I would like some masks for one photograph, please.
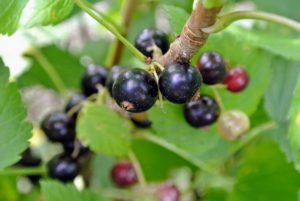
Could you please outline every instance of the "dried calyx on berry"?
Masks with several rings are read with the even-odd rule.
[[[58,111],[56,111],[47,115],[42,122],[41,127],[44,132],[48,138],[50,140],[54,142],[61,142],[63,143],[69,141],[73,141],[75,138],[75,133],[74,122],[66,113]]]
[[[120,187],[128,187],[137,183],[138,179],[137,180],[137,175],[131,162],[129,161],[122,161],[118,162],[112,167],[111,174],[112,179],[115,184]]]
[[[140,32],[136,38],[135,43],[135,47],[140,51],[146,56],[148,57],[152,57],[153,51],[153,49],[155,46],[159,48],[164,55],[168,50],[170,45],[169,40],[167,35],[158,29],[148,28]]]
[[[220,109],[216,101],[210,96],[206,95],[203,95],[197,99],[190,102],[185,105],[184,113],[186,121],[192,126],[198,128],[210,125],[217,121],[218,118],[220,113]]]
[[[196,93],[200,88],[202,81],[201,75],[195,67],[189,64],[185,63],[186,64],[178,63],[173,63],[166,66],[165,70],[160,74],[159,79],[159,88],[162,94],[165,98],[171,102],[180,104],[185,103],[191,100],[191,99]]]
[[[223,58],[219,53],[215,52],[205,52],[199,59],[197,63],[197,66],[202,75],[204,83],[210,85],[221,83],[224,81],[226,74],[226,66],[225,62]]]
[[[83,93],[87,96],[91,96],[93,94],[97,93],[98,91],[97,85],[105,86],[106,78],[107,78],[108,70],[104,67],[99,65],[91,64],[90,64],[83,75],[81,82],[81,85]]]
[[[152,75],[146,71],[141,69],[131,69],[133,70],[128,70],[121,73],[116,80],[113,86],[112,94],[118,105],[127,111],[135,113],[138,112],[142,112],[147,110],[151,108],[155,103],[157,99],[158,93],[158,87],[156,82]]]
[[[233,68],[228,71],[224,81],[224,83],[227,87],[228,90],[232,92],[239,92],[244,90],[247,86],[249,82],[249,76],[247,72],[243,67],[238,66],[234,68]]]

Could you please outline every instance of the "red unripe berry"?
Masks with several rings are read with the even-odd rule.
[[[244,68],[240,67],[237,67],[230,69],[227,74],[224,81],[224,84],[227,85],[227,89],[232,92],[239,92],[244,90],[247,86],[249,82],[249,76],[247,72]]]
[[[180,197],[180,192],[178,188],[172,183],[166,183],[162,185],[161,185],[158,190],[157,189],[156,195],[159,201],[179,201]]]
[[[115,164],[112,169],[111,174],[112,179],[115,184],[120,187],[128,187],[136,183],[137,181],[137,176],[133,166],[131,162],[129,161],[122,161]]]

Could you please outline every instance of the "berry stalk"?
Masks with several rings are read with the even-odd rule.
[[[26,167],[8,168],[0,171],[0,176],[3,175],[10,175],[19,176],[24,175],[28,176],[33,175],[42,175],[47,173],[46,168],[43,166],[39,167]]]
[[[74,1],[79,7],[93,18],[102,25],[124,44],[135,56],[143,62],[147,61],[146,60],[146,57],[131,44],[118,30],[114,27],[104,18],[99,13],[99,12],[94,9],[90,3],[85,0],[74,0]]]
[[[125,38],[127,36],[129,27],[136,4],[137,3],[136,0],[126,0],[124,3],[122,10],[121,21],[121,25],[123,30],[122,34]],[[116,39],[112,44],[110,49],[109,54],[107,58],[106,64],[108,67],[112,67],[114,65],[118,64],[121,58],[123,50],[123,44],[120,40]]]
[[[182,31],[180,36],[172,43],[169,50],[166,54],[156,60],[163,66],[165,66],[168,64],[177,62],[182,63],[186,63],[190,61],[190,60],[199,50],[205,43],[209,35],[209,34],[202,31],[202,29],[212,26],[216,21],[218,13],[221,11],[222,5],[216,6],[210,5],[209,8],[205,7],[204,2],[199,0],[198,2],[195,2],[194,9],[189,19],[186,23]]]

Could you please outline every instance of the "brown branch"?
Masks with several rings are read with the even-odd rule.
[[[200,0],[196,6],[191,15],[191,16],[185,25],[180,36],[172,43],[169,50],[166,54],[156,60],[162,65],[165,66],[170,63],[177,62],[185,63],[190,61],[191,59],[199,50],[205,43],[209,35],[201,30],[211,26],[216,22],[217,15],[221,11],[222,7],[207,9],[202,4]]]
[[[123,36],[126,37],[129,29],[133,13],[134,10],[137,3],[136,0],[127,0],[126,4],[122,12],[122,15],[121,24],[124,30]],[[116,39],[114,42],[113,46],[113,50],[112,55],[109,62],[111,67],[112,66],[115,65],[119,63],[122,55],[123,49],[124,48],[123,44],[120,40]]]

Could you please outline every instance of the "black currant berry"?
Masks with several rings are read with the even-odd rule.
[[[73,180],[79,173],[79,165],[76,160],[72,159],[70,156],[64,155],[58,155],[48,162],[48,173],[50,177],[61,181],[64,182],[66,182],[73,181]]]
[[[41,163],[41,158],[40,158],[33,154],[31,149],[29,148],[27,149],[22,153],[22,157],[20,161],[16,164],[18,165],[26,167],[35,167],[40,165]]]
[[[122,161],[115,164],[112,169],[111,174],[112,179],[115,184],[120,187],[128,187],[136,183],[137,181],[137,176],[133,166],[131,162],[129,161]]]
[[[175,103],[179,103],[179,104],[188,102],[195,94],[199,89],[201,85],[202,81],[201,75],[196,68],[188,64],[181,64],[177,63],[168,65],[164,71],[160,74],[159,81],[159,87],[162,94],[165,98],[171,102]]]
[[[105,86],[105,84],[108,72],[107,69],[102,66],[93,64],[92,64],[87,67],[86,71],[83,76],[82,79],[81,83],[83,92],[86,96],[89,96],[98,92],[97,85],[100,85]]]
[[[161,185],[158,190],[157,189],[156,195],[159,201],[179,201],[180,199],[180,192],[178,188],[174,184],[170,183],[166,183],[166,184]]]
[[[151,127],[152,123],[152,121],[148,119],[142,120],[137,120],[133,118],[131,118],[131,120],[136,127],[141,128],[147,128]]]
[[[122,72],[125,71],[126,68],[125,68],[121,66],[113,66],[107,77],[106,82],[106,84],[105,84],[110,94],[112,95],[112,88],[115,81]]]
[[[219,107],[217,103],[213,98],[209,96],[204,95],[199,98],[188,103],[185,107],[184,114],[187,121],[190,125],[197,128],[207,126],[217,121],[218,117],[219,117],[220,111]]]
[[[227,85],[227,89],[232,92],[238,92],[242,91],[247,87],[249,80],[249,76],[247,72],[244,68],[240,67],[237,67],[230,69],[227,74],[224,81],[224,84]]]
[[[79,94],[75,94],[71,96],[71,97],[67,103],[65,107],[65,111],[66,113],[70,111],[71,110],[73,110],[72,116],[73,120],[77,120],[76,119],[82,107],[80,104],[86,99],[86,98],[87,97],[82,94],[78,93]]]
[[[159,48],[160,48],[163,54],[167,52],[169,48],[170,45],[169,40],[167,35],[161,31],[156,29],[147,28],[140,32],[135,41],[135,47],[142,52],[145,56],[150,57],[152,57],[153,51],[153,46],[155,45]]]
[[[41,127],[42,129],[45,133],[49,140],[53,141],[54,142],[61,142],[63,143],[69,141],[73,141],[75,138],[74,122],[73,121],[68,115],[62,112],[54,112],[46,116],[42,123]]]
[[[75,153],[77,157],[83,156],[84,155],[90,152],[89,148],[85,145],[80,142],[79,140],[74,140],[76,141],[70,141],[63,144],[64,152],[64,153],[68,155],[73,155],[71,154]]]
[[[202,75],[204,84],[213,85],[218,83],[222,83],[224,81],[226,74],[226,65],[223,58],[219,53],[215,52],[206,52],[200,57],[198,61],[197,66]]]
[[[142,112],[144,113],[137,113],[131,114],[131,120],[134,125],[139,128],[147,128],[151,127],[152,123],[151,119],[150,121],[147,114],[148,113]]]
[[[132,70],[128,70],[121,73],[118,77],[113,86],[113,97],[116,101],[120,107],[124,108],[127,111],[135,113],[138,112],[142,112],[147,110],[151,108],[155,103],[157,99],[158,92],[158,88],[157,84],[155,80],[147,71],[140,69],[134,69]]]
[[[36,167],[40,166],[42,162],[41,158],[40,158],[33,154],[31,149],[29,148],[22,153],[22,157],[20,161],[16,164],[16,166],[25,167]],[[37,183],[41,177],[40,175],[29,175],[31,176],[26,176],[29,178],[32,183]]]

